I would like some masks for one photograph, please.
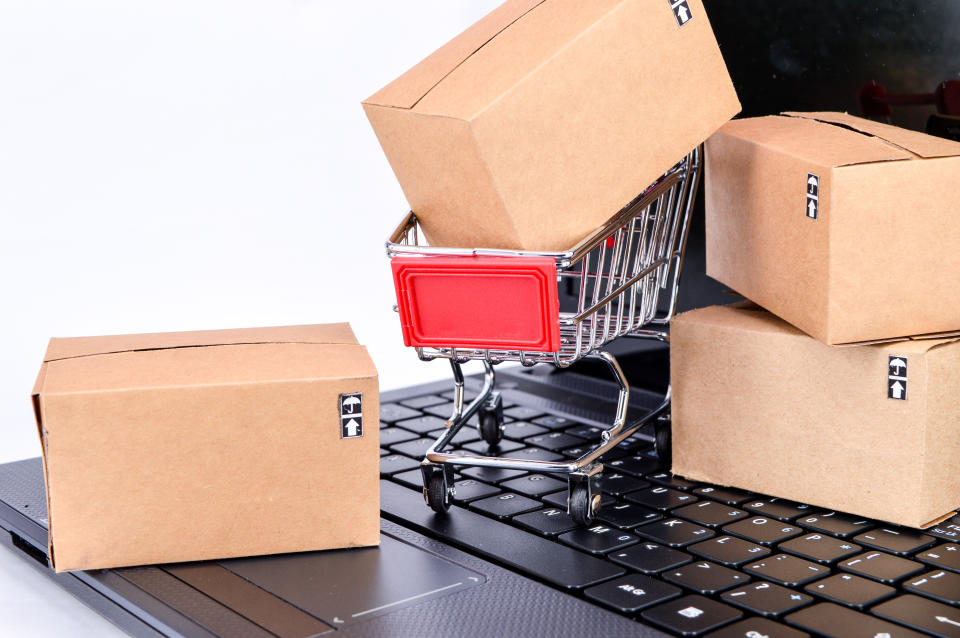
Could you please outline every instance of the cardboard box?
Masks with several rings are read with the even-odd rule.
[[[701,1],[683,0],[674,7],[664,0],[509,0],[364,102],[364,108],[408,200],[433,246],[566,250],[600,226],[741,109]]]
[[[960,407],[960,340],[956,337],[848,347],[826,346],[755,305],[708,307],[679,315],[671,323],[671,370],[673,397],[673,471],[678,475],[744,489],[913,527],[926,527],[952,514],[960,503],[960,431],[956,428]]]
[[[786,113],[782,115],[731,121],[706,142],[706,273],[827,344],[860,342],[960,329],[960,224],[957,220],[957,203],[960,199],[960,143],[837,113]]]
[[[42,443],[47,491],[51,563],[57,571],[199,560],[379,544],[379,410],[377,373],[365,347],[358,345],[348,323],[310,326],[58,339],[51,340],[32,396]]]

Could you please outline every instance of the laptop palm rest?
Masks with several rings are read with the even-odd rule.
[[[482,574],[463,567],[382,533],[380,547],[350,549],[226,560],[218,563],[225,569],[307,613],[336,627],[341,627],[432,599],[452,594],[482,584],[486,579]],[[203,589],[208,596],[219,598],[216,586],[209,590],[209,585]],[[243,615],[243,608],[233,608]]]

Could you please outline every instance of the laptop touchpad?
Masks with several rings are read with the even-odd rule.
[[[223,567],[293,605],[335,626],[343,626],[481,584],[486,581],[485,576],[381,533],[381,546],[377,547],[327,551],[219,561]]]

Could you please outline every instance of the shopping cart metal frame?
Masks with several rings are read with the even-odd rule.
[[[544,252],[433,247],[426,244],[415,214],[411,211],[387,241],[387,256],[429,259],[436,256],[545,257],[555,260],[558,285],[569,279],[579,286],[577,311],[559,313],[560,348],[553,352],[461,347],[415,347],[420,360],[427,361],[440,358],[449,360],[454,378],[454,406],[441,437],[428,449],[421,464],[425,502],[438,513],[447,511],[454,493],[453,466],[488,467],[569,475],[567,511],[581,525],[592,521],[600,510],[602,465],[598,459],[650,422],[656,423],[656,447],[662,458],[670,455],[669,420],[670,388],[656,408],[628,426],[629,384],[617,360],[602,347],[617,337],[625,336],[669,342],[669,333],[663,329],[674,315],[692,208],[699,182],[703,151],[700,145],[618,213],[605,226],[568,251]],[[546,362],[563,368],[587,356],[606,362],[620,389],[612,426],[602,432],[600,445],[572,461],[555,461],[470,455],[442,451],[473,416],[478,415],[478,431],[491,447],[501,441],[503,418],[502,399],[495,389],[495,365],[505,362],[520,362],[524,367]],[[485,368],[481,393],[465,406],[463,363],[480,360]],[[670,294],[663,308],[661,292]]]

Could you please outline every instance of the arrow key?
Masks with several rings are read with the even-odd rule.
[[[946,605],[913,595],[905,595],[879,605],[871,610],[873,614],[938,636],[949,638],[960,638],[960,612],[955,608]]]

